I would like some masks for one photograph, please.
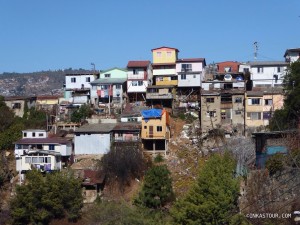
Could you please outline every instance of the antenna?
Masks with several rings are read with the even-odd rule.
[[[254,45],[254,59],[256,62],[257,58],[258,44],[258,43],[256,40],[253,45]]]

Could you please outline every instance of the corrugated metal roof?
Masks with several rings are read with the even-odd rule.
[[[284,61],[251,61],[253,62],[249,62],[249,65],[253,67],[258,66],[286,66],[290,64]]]
[[[122,84],[128,80],[125,78],[101,78],[96,80],[92,82],[91,81],[91,85],[102,84]]]
[[[86,124],[76,129],[77,130],[73,133],[110,133],[116,125],[116,123],[101,123],[97,124]]]

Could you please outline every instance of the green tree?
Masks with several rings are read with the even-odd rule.
[[[51,174],[48,174],[44,177],[39,171],[33,170],[26,174],[27,181],[26,185],[16,187],[16,196],[11,200],[11,215],[13,220],[13,224],[48,224],[52,219],[57,218],[67,217],[71,220],[75,220],[80,217],[80,212],[82,205],[81,182],[73,177],[73,175],[67,172],[59,172]]]
[[[4,100],[4,97],[2,96],[0,96],[0,132],[2,132],[6,129],[13,123],[14,119],[14,114],[12,110],[7,106]]]
[[[89,116],[90,118],[93,113],[93,112],[89,106],[85,104],[83,105],[78,109],[71,114],[71,121],[74,122],[80,122],[84,119],[88,118]]]
[[[287,129],[296,128],[298,124],[299,120],[300,110],[300,61],[296,61],[290,65],[284,78],[285,97],[283,109],[276,110],[273,117],[270,121],[270,125],[269,125],[271,130],[283,130]]]
[[[227,152],[223,155],[215,154],[211,156],[201,169],[199,173],[195,184],[187,195],[176,203],[171,212],[175,223],[180,224],[221,224],[228,223],[231,217],[237,208],[237,203],[239,192],[239,179],[235,178],[234,173],[236,166],[235,160]]]
[[[172,200],[173,194],[172,184],[172,180],[170,176],[170,172],[166,165],[160,164],[162,165],[155,165],[147,171],[144,179],[144,183],[138,197],[135,201],[136,205],[141,205],[150,208],[159,208],[164,206]]]

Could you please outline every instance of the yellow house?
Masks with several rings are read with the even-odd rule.
[[[176,71],[176,62],[178,58],[178,54],[179,50],[175,48],[167,47],[163,46],[158,48],[152,49],[153,60],[153,64],[152,65],[153,69],[154,83],[157,85],[172,85],[177,86],[178,84],[178,77]]]
[[[142,113],[142,129],[141,136],[143,144],[144,150],[154,154],[157,153],[162,153],[166,154],[166,153],[168,149],[168,144],[170,137],[170,123],[169,114],[166,110],[158,109],[152,109],[148,110],[144,110],[140,113]]]
[[[273,90],[266,92],[265,92],[263,96],[263,114],[264,126],[269,125],[269,120],[272,116],[275,110],[280,109],[283,107],[284,101],[284,96],[282,92],[282,90],[270,92]]]
[[[58,106],[59,102],[59,96],[37,96],[36,102],[36,106],[38,109],[47,110],[52,110],[56,108]]]
[[[256,128],[264,125],[263,116],[263,92],[259,91],[248,91],[246,94],[246,100],[245,104],[246,114],[246,120],[245,120],[247,128]]]

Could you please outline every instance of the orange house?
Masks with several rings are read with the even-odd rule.
[[[140,113],[142,113],[142,129],[141,136],[143,144],[144,150],[154,154],[158,153],[162,153],[166,154],[168,150],[168,145],[170,137],[170,121],[169,114],[166,110],[158,109],[151,109],[149,110],[144,110]]]

